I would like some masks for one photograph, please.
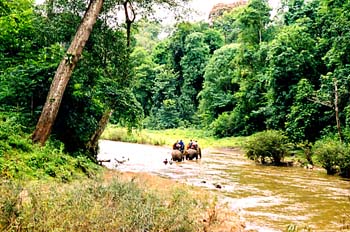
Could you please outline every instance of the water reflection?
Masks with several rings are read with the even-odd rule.
[[[115,168],[121,171],[146,172],[156,174],[168,178],[176,179],[185,183],[213,190],[235,210],[239,210],[242,216],[247,222],[248,227],[260,231],[286,231],[287,225],[294,224],[300,226],[308,226],[315,231],[338,231],[345,222],[349,223],[350,203],[348,196],[350,196],[350,182],[337,177],[329,176],[323,171],[289,167],[276,167],[256,165],[248,160],[236,151],[213,151],[203,150],[203,159],[196,161],[188,161],[164,165],[163,161],[171,158],[170,149],[162,147],[107,141],[101,141],[99,159],[111,159],[111,163],[105,163],[108,168]],[[126,159],[125,163],[120,164],[115,160]]]

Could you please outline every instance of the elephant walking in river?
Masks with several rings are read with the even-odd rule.
[[[177,161],[179,162],[184,161],[184,152],[183,154],[180,150],[176,150],[176,149],[171,152],[172,159],[173,161]]]
[[[191,149],[193,148],[187,149],[184,153],[187,161],[188,160],[193,160],[195,157],[197,161],[198,158],[201,158],[201,148],[199,147],[196,149]]]

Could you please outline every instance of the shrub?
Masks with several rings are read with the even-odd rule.
[[[316,156],[317,161],[321,164],[322,167],[326,169],[328,175],[332,175],[338,173],[343,176],[349,177],[350,163],[350,156],[349,145],[341,142],[335,139],[328,138],[326,139],[320,140],[316,142],[312,149],[312,153]]]
[[[212,130],[214,135],[220,137],[226,137],[234,135],[233,128],[235,128],[231,119],[231,115],[225,112],[226,113],[221,114],[216,120],[212,122],[210,126]]]
[[[347,178],[350,178],[350,152],[349,147],[347,147],[346,152],[347,153],[345,153],[339,157],[339,163],[338,163],[340,171],[340,175]]]
[[[22,132],[22,127],[17,121],[17,116],[13,115],[4,115],[1,111],[0,113],[0,156],[7,152],[17,150],[25,152],[30,152],[31,150],[31,146],[29,141],[25,134],[25,133]]]
[[[316,142],[312,149],[312,152],[316,158],[316,160],[320,163],[322,167],[326,169],[327,173],[331,175],[336,174],[339,170],[339,168],[337,164],[338,162],[338,155],[345,152],[345,148],[343,144],[341,142],[331,139],[323,139],[325,140],[320,140]]]
[[[243,148],[246,152],[247,157],[252,160],[259,161],[263,164],[267,162],[266,158],[270,159],[272,163],[277,165],[280,164],[284,157],[289,153],[289,149],[288,138],[281,131],[271,130],[266,130],[268,131],[259,132],[251,136],[243,146]]]

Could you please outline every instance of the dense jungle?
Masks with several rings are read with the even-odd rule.
[[[182,195],[195,190],[183,186],[170,190],[161,188],[152,183],[143,188],[134,177],[104,169],[98,164],[99,142],[101,138],[170,146],[170,141],[164,140],[167,130],[178,132],[170,139],[198,138],[204,147],[240,147],[247,157],[260,165],[286,166],[291,159],[299,166],[323,168],[327,174],[348,180],[350,175],[350,0],[282,0],[279,9],[272,9],[266,0],[251,0],[229,7],[217,8],[206,21],[190,21],[188,0],[74,0],[47,0],[41,5],[32,0],[0,0],[0,230],[7,231],[49,230],[120,231],[244,231],[239,221],[233,225],[224,225],[215,204],[220,204],[211,197],[181,199]],[[164,24],[157,14],[157,8],[174,17],[174,24]],[[143,131],[158,133],[157,140],[135,139]],[[107,134],[114,128],[123,128],[125,135],[113,137]],[[167,201],[155,189],[173,197]],[[235,143],[237,137],[245,142]],[[195,215],[204,215],[200,221]],[[289,231],[298,231],[295,226]],[[227,226],[224,230],[217,225]]]

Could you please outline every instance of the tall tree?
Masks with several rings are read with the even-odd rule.
[[[48,96],[35,130],[32,135],[32,140],[36,143],[45,144],[50,134],[56,118],[63,96],[66,87],[74,69],[81,57],[83,49],[90,35],[99,14],[102,8],[104,0],[91,0],[80,24],[70,46],[67,51],[65,57],[61,61],[52,82]]]
[[[267,28],[267,25],[270,21],[270,9],[266,0],[251,0],[248,5],[239,15],[238,20],[239,24],[237,25],[241,27],[241,30],[239,34],[239,38],[242,42],[247,43],[254,44],[258,44],[265,40],[264,37],[264,32]]]
[[[74,69],[82,54],[83,49],[89,37],[103,6],[104,0],[90,0],[86,11],[83,18],[69,47],[57,70],[54,78],[42,112],[36,127],[32,135],[33,142],[44,144],[48,138],[50,134],[56,118],[62,99],[66,87]],[[178,1],[181,2],[180,0],[162,0],[158,1],[135,1],[139,3],[141,7],[149,9],[155,4],[160,4],[164,3],[171,7],[174,7],[178,5]],[[129,4],[134,1],[128,0],[121,3],[128,9]],[[133,18],[127,17],[127,26],[131,25]],[[185,2],[188,0],[183,0],[181,1]],[[134,12],[133,7],[131,12]],[[129,27],[127,27],[129,33]],[[126,8],[125,11],[127,13]]]
[[[345,124],[346,121],[349,128],[349,121],[350,117],[348,111],[350,107],[349,97],[350,95],[349,87],[350,75],[350,54],[350,45],[349,41],[350,37],[350,17],[348,11],[350,5],[350,1],[330,0],[321,1],[321,5],[318,12],[320,17],[318,22],[320,27],[322,28],[321,35],[322,39],[319,40],[319,47],[325,52],[322,58],[327,68],[327,73],[322,78],[322,83],[321,87],[326,89],[322,95],[329,96],[327,100],[333,101],[332,113],[339,136],[339,140],[343,141],[343,134],[341,128],[341,124]]]
[[[305,78],[309,80],[311,84],[317,84],[316,81],[319,76],[318,70],[316,70],[316,61],[313,56],[316,42],[309,33],[306,27],[295,24],[284,27],[270,44],[268,49],[269,71],[268,70],[269,82],[269,91],[268,95],[269,101],[268,107],[270,115],[269,113],[268,127],[276,129],[285,129],[286,116],[289,114],[296,95],[297,85],[301,79]]]
[[[235,70],[231,82],[239,84],[239,89],[234,95],[236,104],[229,117],[223,116],[223,120],[229,118],[232,124],[229,130],[236,135],[248,135],[265,128],[265,118],[264,109],[266,101],[265,92],[266,94],[266,79],[264,74],[266,62],[266,41],[270,38],[269,34],[270,10],[266,1],[256,0],[251,0],[241,11],[237,11],[237,19],[233,25],[238,28],[237,35],[238,51],[232,61],[232,64]]]
[[[239,48],[238,44],[231,44],[223,47],[217,50],[211,58],[208,63],[205,69],[203,88],[199,94],[200,103],[199,106],[199,110],[204,125],[208,125],[221,114],[225,112],[229,112],[233,110],[235,104],[234,93],[238,90],[239,86],[237,82],[233,81],[232,78],[234,75],[234,67],[231,63],[237,53]]]
[[[186,45],[184,50],[185,54],[180,63],[182,68],[183,76],[184,81],[181,87],[181,93],[180,102],[181,112],[182,118],[186,120],[191,122],[196,111],[198,106],[198,100],[197,95],[202,89],[204,69],[209,59],[210,48],[204,41],[204,33],[194,32],[186,37],[185,43]]]

